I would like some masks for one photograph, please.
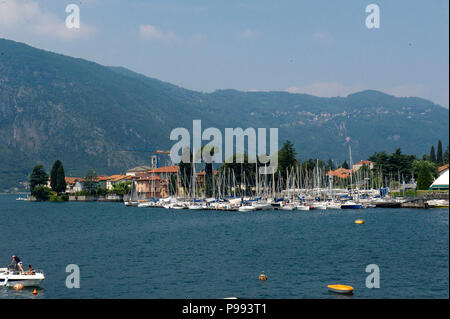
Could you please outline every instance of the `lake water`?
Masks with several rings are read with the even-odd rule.
[[[0,298],[221,298],[233,296],[241,298],[343,298],[326,290],[328,284],[348,284],[355,288],[353,298],[448,298],[449,270],[449,209],[378,209],[327,211],[262,211],[246,213],[232,212],[198,211],[126,207],[121,203],[38,203],[15,201],[16,196],[2,195],[0,199],[0,267],[7,267],[13,254],[19,255],[25,265],[31,264],[35,269],[44,269],[46,278],[37,296],[31,296],[32,288],[16,291],[11,288],[0,287]],[[80,269],[80,288],[68,289],[65,285],[67,264],[77,264]],[[377,264],[380,270],[380,288],[366,289],[366,266],[370,264]],[[269,279],[263,283],[257,278],[263,270]],[[354,224],[355,219],[365,219],[363,226]]]

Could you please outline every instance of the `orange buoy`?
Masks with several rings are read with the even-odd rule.
[[[33,295],[37,295],[38,294],[36,289],[33,290]]]
[[[13,287],[13,289],[18,290],[22,290],[24,286],[22,285],[24,284],[15,284]]]
[[[355,224],[364,224],[364,220],[357,220],[356,219]]]
[[[337,293],[348,294],[352,294],[354,289],[353,288],[353,287],[345,285],[335,284],[337,285],[329,285],[327,286],[329,291]]]
[[[263,274],[265,273],[263,271],[259,276],[259,280],[264,281],[266,281],[268,279],[267,275]]]

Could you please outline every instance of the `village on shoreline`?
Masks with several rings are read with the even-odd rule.
[[[95,171],[88,171],[85,177],[66,177],[61,161],[54,162],[50,176],[45,172],[42,165],[38,165],[34,168],[30,178],[31,195],[25,199],[31,201],[96,201],[123,202],[128,206],[151,207],[165,207],[170,206],[196,209],[197,207],[234,210],[257,203],[264,208],[278,208],[285,205],[287,210],[307,205],[312,210],[315,206],[340,208],[346,202],[350,201],[358,207],[448,207],[448,178],[449,164],[443,164],[444,160],[442,153],[438,155],[439,161],[431,154],[420,160],[401,153],[400,149],[390,155],[384,152],[376,153],[367,160],[358,161],[353,165],[350,157],[351,168],[345,160],[339,167],[333,167],[332,160],[327,163],[317,160],[311,160],[300,163],[295,158],[296,151],[288,140],[279,151],[280,163],[279,171],[274,174],[260,174],[257,169],[258,165],[249,163],[247,157],[244,164],[225,164],[214,170],[212,164],[199,164],[195,165],[184,163],[173,166],[169,159],[165,162],[170,165],[160,166],[160,156],[169,152],[160,151],[152,157],[151,166],[140,166],[127,170],[124,174],[104,175],[96,175]],[[405,167],[392,165],[396,161]],[[196,171],[197,166],[203,166],[202,170]],[[390,171],[385,170],[391,164]],[[404,159],[409,159],[409,166]],[[25,200],[22,196],[17,200]]]

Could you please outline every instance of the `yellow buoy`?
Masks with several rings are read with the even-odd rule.
[[[24,289],[22,288],[24,287],[23,284],[15,284],[13,287],[13,289],[18,290]]]
[[[348,294],[352,294],[354,289],[353,288],[353,287],[345,285],[335,284],[337,285],[329,285],[327,286],[330,292],[331,291],[337,293]]]
[[[268,279],[267,275],[263,274],[265,273],[263,271],[259,276],[259,280],[264,281]]]
[[[38,294],[36,289],[33,290],[33,295],[37,295]]]
[[[356,219],[355,224],[364,224],[364,220],[357,220]]]

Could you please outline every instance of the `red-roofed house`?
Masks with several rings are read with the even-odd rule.
[[[352,171],[351,169],[339,168],[338,169],[331,171],[331,175],[334,177],[342,178],[344,179],[350,176],[350,174]],[[326,176],[329,176],[330,174],[330,171],[328,171],[327,173],[326,171]]]
[[[109,176],[106,182],[106,189],[111,190],[112,190],[115,184],[118,184],[122,182],[131,181],[133,178],[133,176],[129,175],[124,175],[118,174]]]
[[[141,177],[135,180],[136,190],[137,193],[144,193],[146,197],[157,197],[155,198],[164,197],[167,192],[167,183],[158,176],[156,175],[150,175],[145,177]]]
[[[177,174],[179,170],[179,166],[175,166],[177,165],[173,166],[166,166],[153,169],[149,170],[148,171],[149,174],[155,174],[159,175],[164,174]]]
[[[353,171],[358,171],[362,166],[366,165],[369,169],[373,169],[375,163],[367,160],[363,160],[356,163],[352,166]]]
[[[442,173],[449,168],[449,164],[445,164],[445,165],[438,167],[438,173],[440,174]]]
[[[80,191],[83,190],[83,184],[84,178],[74,177],[65,177],[66,187],[66,192],[69,193],[75,193]]]

